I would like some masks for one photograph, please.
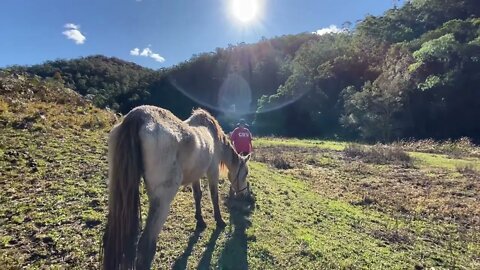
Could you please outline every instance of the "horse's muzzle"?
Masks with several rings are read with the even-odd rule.
[[[230,195],[232,198],[239,199],[245,199],[250,197],[251,196],[251,192],[250,185],[247,181],[247,186],[243,191],[239,192],[234,191],[231,187],[230,190]]]

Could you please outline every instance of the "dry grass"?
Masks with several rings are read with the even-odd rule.
[[[275,168],[279,169],[283,169],[284,170],[293,168],[293,167],[286,159],[281,156],[279,157],[275,157],[272,162],[272,164]]]
[[[323,149],[279,146],[259,147],[255,155],[262,157],[258,161],[270,164],[280,156],[289,164],[293,164],[293,168],[284,172],[306,180],[314,185],[317,192],[329,198],[340,199],[355,205],[378,209],[383,212],[393,212],[417,218],[427,218],[433,221],[452,222],[471,229],[475,228],[480,229],[480,208],[477,203],[480,199],[480,182],[476,180],[478,175],[477,171],[471,167],[459,168],[459,173],[440,168],[421,169],[411,166],[411,158],[398,148],[383,146],[379,147],[359,146],[347,147],[346,152],[328,151]]]
[[[27,74],[14,74],[4,71],[0,71],[0,95],[6,98],[11,102],[15,103],[29,101],[37,101],[48,102],[58,104],[78,105],[82,106],[88,103],[81,95],[70,89],[64,87],[64,85],[54,80],[42,80],[40,77]]]
[[[457,171],[464,176],[469,178],[473,181],[479,181],[480,179],[480,173],[476,168],[471,165],[465,165],[467,166],[463,166],[457,167]],[[473,183],[472,184],[473,186]]]
[[[253,160],[264,163],[268,164],[273,167],[277,169],[284,170],[293,169],[298,167],[302,167],[305,162],[311,165],[317,163],[315,156],[320,153],[325,152],[325,150],[316,148],[299,148],[299,147],[284,145],[286,146],[278,146],[260,147],[261,151],[256,151],[253,156]],[[265,149],[269,149],[268,151],[264,151]],[[296,151],[298,149],[302,150]]]
[[[400,165],[406,167],[412,167],[412,158],[404,151],[401,148],[382,145],[379,144],[374,146],[365,146],[357,144],[349,144],[343,151],[346,157],[355,159],[359,159],[363,161],[368,163],[379,164],[393,164]]]
[[[419,140],[413,141],[414,140],[406,141],[406,140],[397,142],[392,145],[402,148],[406,151],[411,151],[428,153],[445,154],[451,157],[457,158],[466,157],[480,157],[480,147],[476,146],[469,138],[464,137],[457,140],[436,141],[432,139]]]

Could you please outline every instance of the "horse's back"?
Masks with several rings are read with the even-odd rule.
[[[159,107],[144,105],[132,109],[125,117],[123,122],[130,121],[137,121],[141,123],[139,130],[139,136],[141,141],[142,147],[144,168],[146,172],[150,169],[155,170],[159,166],[168,171],[172,165],[179,166],[185,174],[186,178],[195,178],[202,177],[212,162],[215,150],[215,139],[209,131],[208,127],[193,125],[187,121],[183,121],[178,118],[169,111]],[[189,179],[185,179],[186,183],[182,183],[188,185]],[[114,133],[115,129],[111,131]]]

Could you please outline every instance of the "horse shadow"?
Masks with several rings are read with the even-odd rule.
[[[229,237],[219,257],[217,268],[224,269],[248,269],[247,252],[247,242],[246,229],[252,224],[248,219],[256,206],[252,201],[238,200],[233,198],[227,197],[224,204],[229,208],[230,216],[230,222],[228,236]],[[210,269],[212,257],[215,250],[216,242],[221,233],[226,229],[223,227],[217,227],[211,234],[205,249],[199,262],[196,269]],[[187,246],[182,255],[179,256],[172,265],[172,269],[179,270],[186,269],[188,260],[192,254],[193,248],[197,243],[203,231],[201,228],[196,228],[190,237]]]
[[[243,200],[239,200],[229,197],[228,197],[224,204],[229,208],[230,216],[229,237],[220,255],[218,263],[218,268],[223,269],[248,269],[247,251],[248,245],[248,238],[246,234],[247,228],[251,226],[251,221],[248,219],[255,209],[255,203],[253,199]]]
[[[184,251],[183,254],[178,257],[172,265],[172,269],[181,270],[186,269],[187,264],[188,260],[192,253],[194,247],[200,238],[201,234],[204,230],[204,228],[199,228],[197,227],[192,235],[190,236],[187,247]],[[212,255],[215,248],[216,242],[221,233],[225,229],[222,227],[217,227],[212,233],[209,239],[202,257],[198,265],[197,269],[209,269],[210,267]]]
[[[183,254],[178,257],[173,264],[171,269],[179,270],[184,269],[186,269],[187,264],[188,260],[191,255],[193,248],[198,241],[202,232],[203,232],[203,229],[197,227],[192,235],[190,236],[187,247],[184,251]]]

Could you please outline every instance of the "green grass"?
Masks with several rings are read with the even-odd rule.
[[[480,169],[480,158],[469,157],[467,158],[452,158],[445,154],[441,154],[418,152],[409,151],[408,153],[414,158],[416,159],[415,165],[425,168],[431,167],[444,168],[452,170],[463,167],[470,166],[476,169]],[[322,149],[337,151],[343,151],[348,144],[348,142],[343,142],[323,140],[301,139],[293,139],[270,137],[260,137],[255,139],[255,147],[287,146],[296,147],[314,147]]]
[[[257,193],[257,204],[261,206],[252,215],[252,227],[246,232],[257,236],[248,248],[252,255],[252,266],[271,268],[281,267],[302,269],[327,268],[412,269],[415,265],[452,267],[454,265],[472,269],[479,266],[475,258],[479,251],[480,245],[469,246],[458,240],[445,241],[434,245],[430,242],[439,236],[457,231],[454,225],[434,223],[424,220],[413,220],[352,205],[346,202],[324,198],[313,191],[309,185],[304,182],[281,173],[276,173],[266,166],[259,164],[253,164],[251,180]],[[398,242],[383,239],[396,234],[403,235]],[[256,257],[258,253],[262,254],[268,251],[268,260]],[[450,251],[450,245],[457,246],[458,250]],[[433,236],[431,240],[424,236],[426,232]]]
[[[325,140],[303,139],[298,139],[270,137],[261,137],[257,138],[256,137],[254,142],[255,146],[263,147],[274,146],[282,146],[305,147],[318,147],[324,149],[339,151],[341,151],[349,144],[346,142],[342,142]]]
[[[441,269],[478,269],[480,265],[480,239],[476,223],[470,217],[478,211],[474,206],[478,196],[476,183],[460,174],[451,179],[445,179],[445,171],[472,164],[473,168],[478,168],[478,160],[473,158],[453,159],[438,154],[411,153],[420,169],[371,164],[345,159],[341,152],[348,143],[341,142],[269,138],[256,138],[256,155],[264,154],[266,163],[270,156],[282,156],[293,166],[289,170],[280,170],[261,162],[252,162],[249,178],[255,198],[254,205],[226,199],[229,184],[222,178],[220,187],[221,209],[228,227],[216,230],[206,182],[201,184],[205,192],[202,200],[203,214],[208,226],[202,233],[195,230],[194,205],[191,190],[183,188],[178,192],[159,240],[153,269],[411,269],[418,267]],[[106,137],[115,120],[112,114],[84,104],[55,104],[47,101],[27,100],[12,102],[0,97],[0,184],[0,264],[2,269],[97,269],[99,265],[99,247],[105,224],[107,200],[105,180],[107,176]],[[400,209],[396,204],[401,201],[410,202],[413,209]],[[146,205],[146,197],[143,193],[142,204]],[[429,197],[421,193],[428,188]]]
[[[470,166],[476,169],[480,169],[480,158],[465,158],[461,159],[457,158],[452,158],[446,155],[442,154],[434,154],[418,152],[409,152],[409,154],[417,160],[416,164],[420,167],[430,167],[443,168],[451,170],[456,170],[457,168],[461,168],[465,167]]]
[[[261,163],[252,162],[250,180],[256,199],[255,209],[248,211],[230,209],[223,205],[221,209],[228,224],[225,230],[215,230],[211,205],[207,195],[203,197],[204,216],[209,226],[203,233],[195,232],[193,201],[190,191],[184,189],[178,193],[158,244],[155,267],[172,267],[193,269],[199,267],[227,269],[235,269],[239,266],[255,269],[316,269],[320,268],[343,269],[410,269],[417,265],[450,268],[454,266],[473,269],[479,266],[477,259],[479,245],[454,239],[442,239],[443,235],[456,234],[457,228],[447,223],[432,223],[427,220],[413,220],[354,205],[344,201],[329,199],[316,192],[307,182],[275,170]],[[106,170],[105,153],[105,130],[83,132],[81,136],[77,136],[71,131],[65,131],[57,137],[43,137],[38,134],[7,129],[2,132],[2,153],[13,149],[26,152],[41,164],[37,173],[30,174],[23,158],[18,161],[22,165],[5,169],[10,165],[2,158],[2,182],[0,215],[4,226],[0,229],[1,251],[0,264],[15,268],[19,267],[38,268],[98,268],[98,250],[105,221],[106,187],[104,183]],[[224,182],[221,186],[221,194],[226,194],[228,184]],[[402,235],[401,241],[389,241],[397,234]]]

